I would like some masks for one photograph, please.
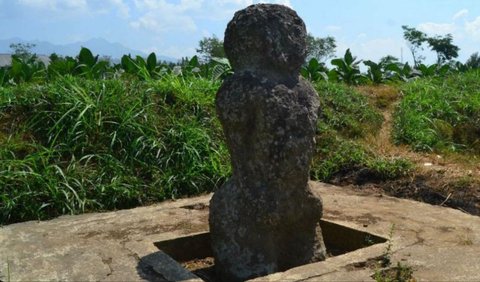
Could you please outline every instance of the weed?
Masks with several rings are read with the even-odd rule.
[[[323,181],[331,181],[334,177],[338,175],[355,173],[356,183],[361,184],[365,182],[385,181],[402,177],[411,173],[414,168],[413,164],[408,160],[401,158],[385,158],[377,155],[372,151],[368,150],[358,143],[354,141],[346,139],[332,132],[326,133],[316,138],[318,142],[311,168],[311,175],[312,179]]]
[[[117,80],[95,81],[65,76],[45,85],[23,84],[17,87],[1,89],[0,100],[2,135],[0,146],[0,224],[36,219],[44,219],[63,214],[75,214],[89,211],[127,208],[171,198],[211,191],[223,183],[230,172],[228,154],[222,139],[220,125],[215,118],[213,102],[218,83],[207,79],[197,78],[184,79],[169,77],[159,81]],[[163,93],[174,93],[178,103],[168,104]]]
[[[394,85],[374,85],[376,86],[368,85],[363,85],[358,87],[357,85],[356,90],[362,93],[369,98],[372,104],[376,107],[380,109],[384,109],[388,108],[394,104],[399,98],[399,94],[398,87]]]
[[[413,270],[410,266],[397,262],[397,266],[391,268],[392,260],[393,237],[395,230],[395,224],[392,224],[389,231],[387,244],[384,253],[383,253],[379,262],[379,265],[375,271],[374,275],[372,277],[378,282],[394,282],[415,281],[412,275],[413,274]]]
[[[478,91],[480,71],[476,70],[460,75],[454,75],[444,79],[433,78],[421,79],[403,85],[402,91],[406,94],[396,110],[394,122],[394,140],[398,143],[410,144],[414,149],[424,151],[463,151],[480,152],[480,96]]]
[[[373,134],[379,131],[383,121],[382,115],[371,106],[367,98],[358,92],[353,88],[342,84],[332,83],[318,82],[315,87],[320,97],[321,105],[319,123],[319,128],[320,132],[324,131],[328,129],[334,130],[345,137],[354,138],[363,137],[369,134]]]
[[[365,245],[368,246],[374,245],[375,243],[370,234],[367,234],[364,239]]]
[[[413,269],[409,266],[402,264],[399,261],[395,267],[393,267],[376,271],[372,278],[373,278],[378,282],[412,282],[417,281],[413,277]]]
[[[383,268],[391,265],[391,259],[393,243],[393,237],[395,229],[395,224],[392,224],[389,232],[387,244],[384,252],[382,256],[381,264]]]
[[[37,219],[47,219],[60,215],[135,207],[167,199],[213,191],[223,183],[231,173],[228,152],[224,142],[221,127],[215,113],[214,96],[220,84],[217,80],[164,73],[159,80],[124,77],[120,79],[92,80],[67,75],[59,76],[44,84],[25,83],[0,89],[0,224],[4,224]],[[368,177],[381,180],[396,178],[408,173],[409,165],[404,160],[380,158],[360,144],[357,139],[378,132],[382,122],[382,115],[369,103],[368,99],[350,87],[336,83],[320,82],[315,85],[321,100],[322,110],[318,128],[318,142],[312,168],[312,178],[327,182],[343,171],[367,171]]]
[[[383,121],[383,117],[369,102],[367,98],[351,87],[335,83],[318,82],[315,86],[320,96],[321,104],[321,115],[318,125],[317,146],[312,165],[311,178],[322,181],[331,181],[335,175],[352,171],[364,171],[371,180],[385,180],[400,177],[410,172],[414,166],[405,159],[387,159],[379,157],[355,140],[359,138],[378,133]]]

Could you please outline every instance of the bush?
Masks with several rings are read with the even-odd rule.
[[[398,143],[410,144],[414,149],[422,151],[454,151],[463,150],[480,152],[480,72],[477,70],[462,74],[452,75],[445,79],[431,78],[419,79],[404,85],[402,90],[405,96],[396,110],[394,120],[394,140]]]
[[[315,85],[321,101],[321,115],[318,123],[317,148],[312,162],[311,175],[312,179],[329,182],[338,174],[357,173],[362,170],[372,181],[394,179],[405,175],[413,169],[412,163],[404,159],[388,159],[380,157],[360,144],[356,139],[378,133],[383,121],[382,115],[369,103],[367,98],[352,88],[342,84],[321,82]]]
[[[175,77],[164,77],[161,81],[146,82],[122,80],[88,80],[66,76],[44,85],[23,84],[19,86],[0,89],[0,212],[2,224],[33,219],[44,219],[67,213],[73,214],[88,211],[126,208],[161,200],[211,191],[223,183],[229,172],[228,154],[222,139],[222,134],[214,113],[213,98],[219,83],[199,78],[192,78],[187,82]],[[168,99],[169,95],[174,97],[174,102]]]
[[[354,176],[353,182],[357,184],[363,184],[363,182],[373,182],[391,180],[405,176],[412,172],[414,168],[413,164],[408,160],[401,158],[387,158],[379,156],[352,140],[347,140],[332,133],[329,135],[322,135],[322,138],[317,138],[320,142],[317,147],[316,153],[314,157],[311,169],[311,178],[318,181],[330,182],[338,175],[346,175]]]
[[[383,118],[381,114],[371,106],[367,98],[349,86],[343,84],[337,83],[319,82],[314,86],[319,94],[321,103],[319,122],[319,128],[323,129],[332,129],[346,137],[353,138],[364,137],[368,134],[375,134],[380,128],[383,122]]]

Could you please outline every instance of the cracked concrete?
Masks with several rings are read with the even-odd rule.
[[[23,280],[64,280],[131,281],[145,280],[160,281],[166,281],[156,271],[149,270],[150,266],[142,262],[144,258],[159,251],[152,243],[199,230],[207,230],[208,210],[199,211],[179,208],[197,201],[208,202],[209,196],[199,198],[179,200],[175,202],[167,202],[147,207],[114,212],[65,216],[53,220],[41,222],[30,222],[8,225],[0,228],[0,273],[6,278],[7,260],[10,266],[10,277],[12,281]]]
[[[11,281],[53,280],[81,281],[161,281],[192,280],[199,279],[182,268],[174,261],[155,247],[153,243],[208,230],[208,203],[210,195],[128,210],[61,217],[50,221],[21,223],[0,227],[0,280],[6,280],[8,260]],[[315,183],[315,191],[321,193],[325,204],[324,219],[387,238],[392,224],[396,224],[392,239],[392,260],[394,264],[398,262],[411,266],[414,271],[413,275],[417,280],[480,281],[480,217],[472,216],[456,210],[417,202],[378,195],[374,196],[344,188]],[[302,266],[261,278],[255,281],[295,281],[370,280],[374,270],[368,262],[385,252],[386,242],[331,258],[325,261]]]

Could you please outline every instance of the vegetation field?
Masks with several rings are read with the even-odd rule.
[[[47,219],[61,215],[129,208],[175,198],[212,192],[228,178],[231,172],[228,153],[215,111],[214,98],[223,78],[233,72],[226,60],[217,59],[202,65],[196,57],[176,65],[159,64],[152,53],[147,59],[124,56],[120,64],[112,65],[93,56],[88,49],[83,49],[76,58],[53,57],[49,67],[36,62],[34,57],[15,57],[11,67],[0,69],[0,225],[30,220]],[[313,59],[302,68],[302,74],[314,84],[321,100],[321,110],[317,128],[317,145],[312,164],[311,179],[430,202],[458,208],[474,214],[480,214],[479,168],[477,159],[480,155],[480,72],[475,69],[437,71],[423,74],[412,69],[366,63],[370,68],[367,74],[360,74],[356,60],[348,50],[343,58],[334,59],[334,68],[325,73],[325,67]]]
[[[402,90],[404,96],[395,114],[395,123],[394,138],[396,142],[408,144],[417,150],[426,151],[462,151],[479,154],[480,150],[480,72],[477,70],[461,74],[452,75],[446,78],[431,78],[419,80],[403,85]]]

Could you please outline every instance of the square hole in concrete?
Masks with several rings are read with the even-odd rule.
[[[181,264],[185,268],[206,281],[216,281],[215,276],[213,255],[210,245],[210,233],[206,232],[197,234],[154,243],[159,249]],[[329,221],[321,220],[321,227],[324,241],[326,246],[328,257],[340,255],[377,244],[386,242],[387,239],[369,233],[344,226]]]

